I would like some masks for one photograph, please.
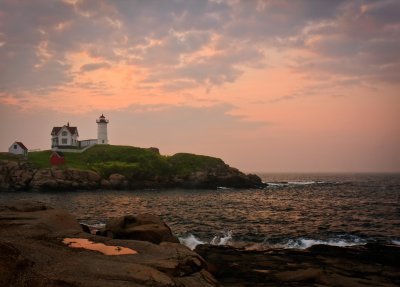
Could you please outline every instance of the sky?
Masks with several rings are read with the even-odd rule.
[[[69,123],[78,127],[80,140],[96,138],[97,126],[95,120],[103,113],[109,120],[108,131],[110,144],[159,148],[162,154],[171,155],[178,152],[189,152],[219,157],[232,166],[251,172],[400,172],[400,0],[367,1],[283,0],[186,0],[107,1],[103,0],[0,0],[0,151],[6,151],[15,140],[21,141],[30,149],[49,149],[51,128]]]

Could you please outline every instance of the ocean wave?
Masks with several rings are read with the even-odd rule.
[[[323,184],[327,182],[321,181],[289,181],[288,184],[291,185],[308,185],[319,184]]]
[[[336,238],[325,240],[310,239],[306,238],[290,239],[287,243],[282,245],[281,247],[287,249],[306,249],[315,245],[327,245],[341,247],[345,247],[361,245],[365,245],[367,242],[361,238],[355,237],[356,238],[348,239]]]
[[[189,234],[185,237],[179,237],[179,239],[180,243],[185,245],[192,250],[194,250],[195,249],[197,245],[203,244],[222,245],[228,245],[230,244],[232,240],[233,232],[231,231],[227,231],[229,232],[226,232],[222,235],[217,235],[212,238],[209,242],[201,240],[192,234]]]
[[[400,240],[392,240],[392,242],[391,240],[392,244],[396,245],[400,245]]]
[[[201,244],[224,245],[228,245],[236,247],[243,248],[247,250],[263,250],[279,248],[288,249],[306,249],[311,247],[315,245],[327,245],[341,247],[346,247],[364,245],[367,243],[367,240],[354,236],[350,238],[333,238],[324,240],[307,238],[303,238],[289,239],[285,241],[281,241],[280,243],[272,243],[265,241],[261,243],[249,242],[238,242],[233,240],[233,235],[232,231],[229,231],[220,236],[214,236],[212,240],[208,241],[202,240],[192,234],[188,234],[187,236],[183,237],[179,237],[180,242],[188,247],[192,250],[196,248],[196,246]],[[400,246],[400,241],[393,240],[392,243]]]
[[[302,186],[320,184],[327,184],[327,182],[321,181],[289,181],[287,182],[266,182],[267,185],[272,187],[276,187],[293,186]]]
[[[222,186],[217,187],[218,190],[231,190],[231,188]]]

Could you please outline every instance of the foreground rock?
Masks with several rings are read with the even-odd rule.
[[[234,168],[228,166],[221,161],[221,164],[185,174],[181,174],[164,176],[141,174],[126,176],[116,173],[114,173],[103,179],[97,172],[86,170],[81,170],[66,168],[44,168],[38,169],[33,167],[24,161],[18,162],[7,160],[0,160],[0,191],[9,191],[30,190],[34,191],[51,190],[81,190],[104,189],[121,189],[125,190],[140,189],[186,188],[193,189],[197,188],[206,189],[215,189],[219,187],[238,188],[262,188],[266,186],[257,175],[247,175]]]
[[[40,203],[17,202],[0,205],[0,286],[66,286],[70,287],[77,286],[204,286],[219,286],[212,275],[205,270],[206,263],[201,257],[181,244],[167,242],[163,242],[158,245],[149,242],[132,240],[120,240],[88,234],[83,232],[78,222],[66,211],[51,208]],[[136,254],[110,256],[97,251],[80,248],[71,248],[62,242],[66,239],[87,239],[92,242],[115,247],[116,252],[121,249],[126,248],[133,250]]]
[[[264,251],[245,251],[226,246],[200,245],[194,250],[208,262],[208,270],[225,286],[356,286],[400,286],[400,247],[394,246],[370,245],[346,248],[323,245],[317,245],[305,250],[297,250],[279,249]]]
[[[159,245],[162,242],[166,242],[179,243],[178,238],[173,235],[170,228],[158,216],[150,214],[141,214],[136,216],[130,215],[111,219],[107,222],[104,230],[99,234],[117,239],[131,239],[135,240],[148,241]]]

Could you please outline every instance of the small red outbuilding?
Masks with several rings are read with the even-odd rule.
[[[63,153],[62,152],[54,151],[51,155],[50,159],[51,165],[60,165],[65,164],[65,158]]]

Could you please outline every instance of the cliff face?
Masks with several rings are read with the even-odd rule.
[[[133,173],[124,175],[117,173],[101,176],[100,174],[90,170],[82,170],[67,168],[36,168],[26,162],[16,162],[8,160],[0,160],[0,191],[7,191],[30,190],[36,191],[43,190],[49,190],[102,189],[128,189],[151,188],[201,188],[214,189],[218,187],[241,188],[258,188],[263,187],[263,183],[259,177],[255,175],[246,175],[238,170],[225,164],[208,167],[204,166],[197,170],[184,173],[180,173],[163,175],[157,174],[143,174]]]

